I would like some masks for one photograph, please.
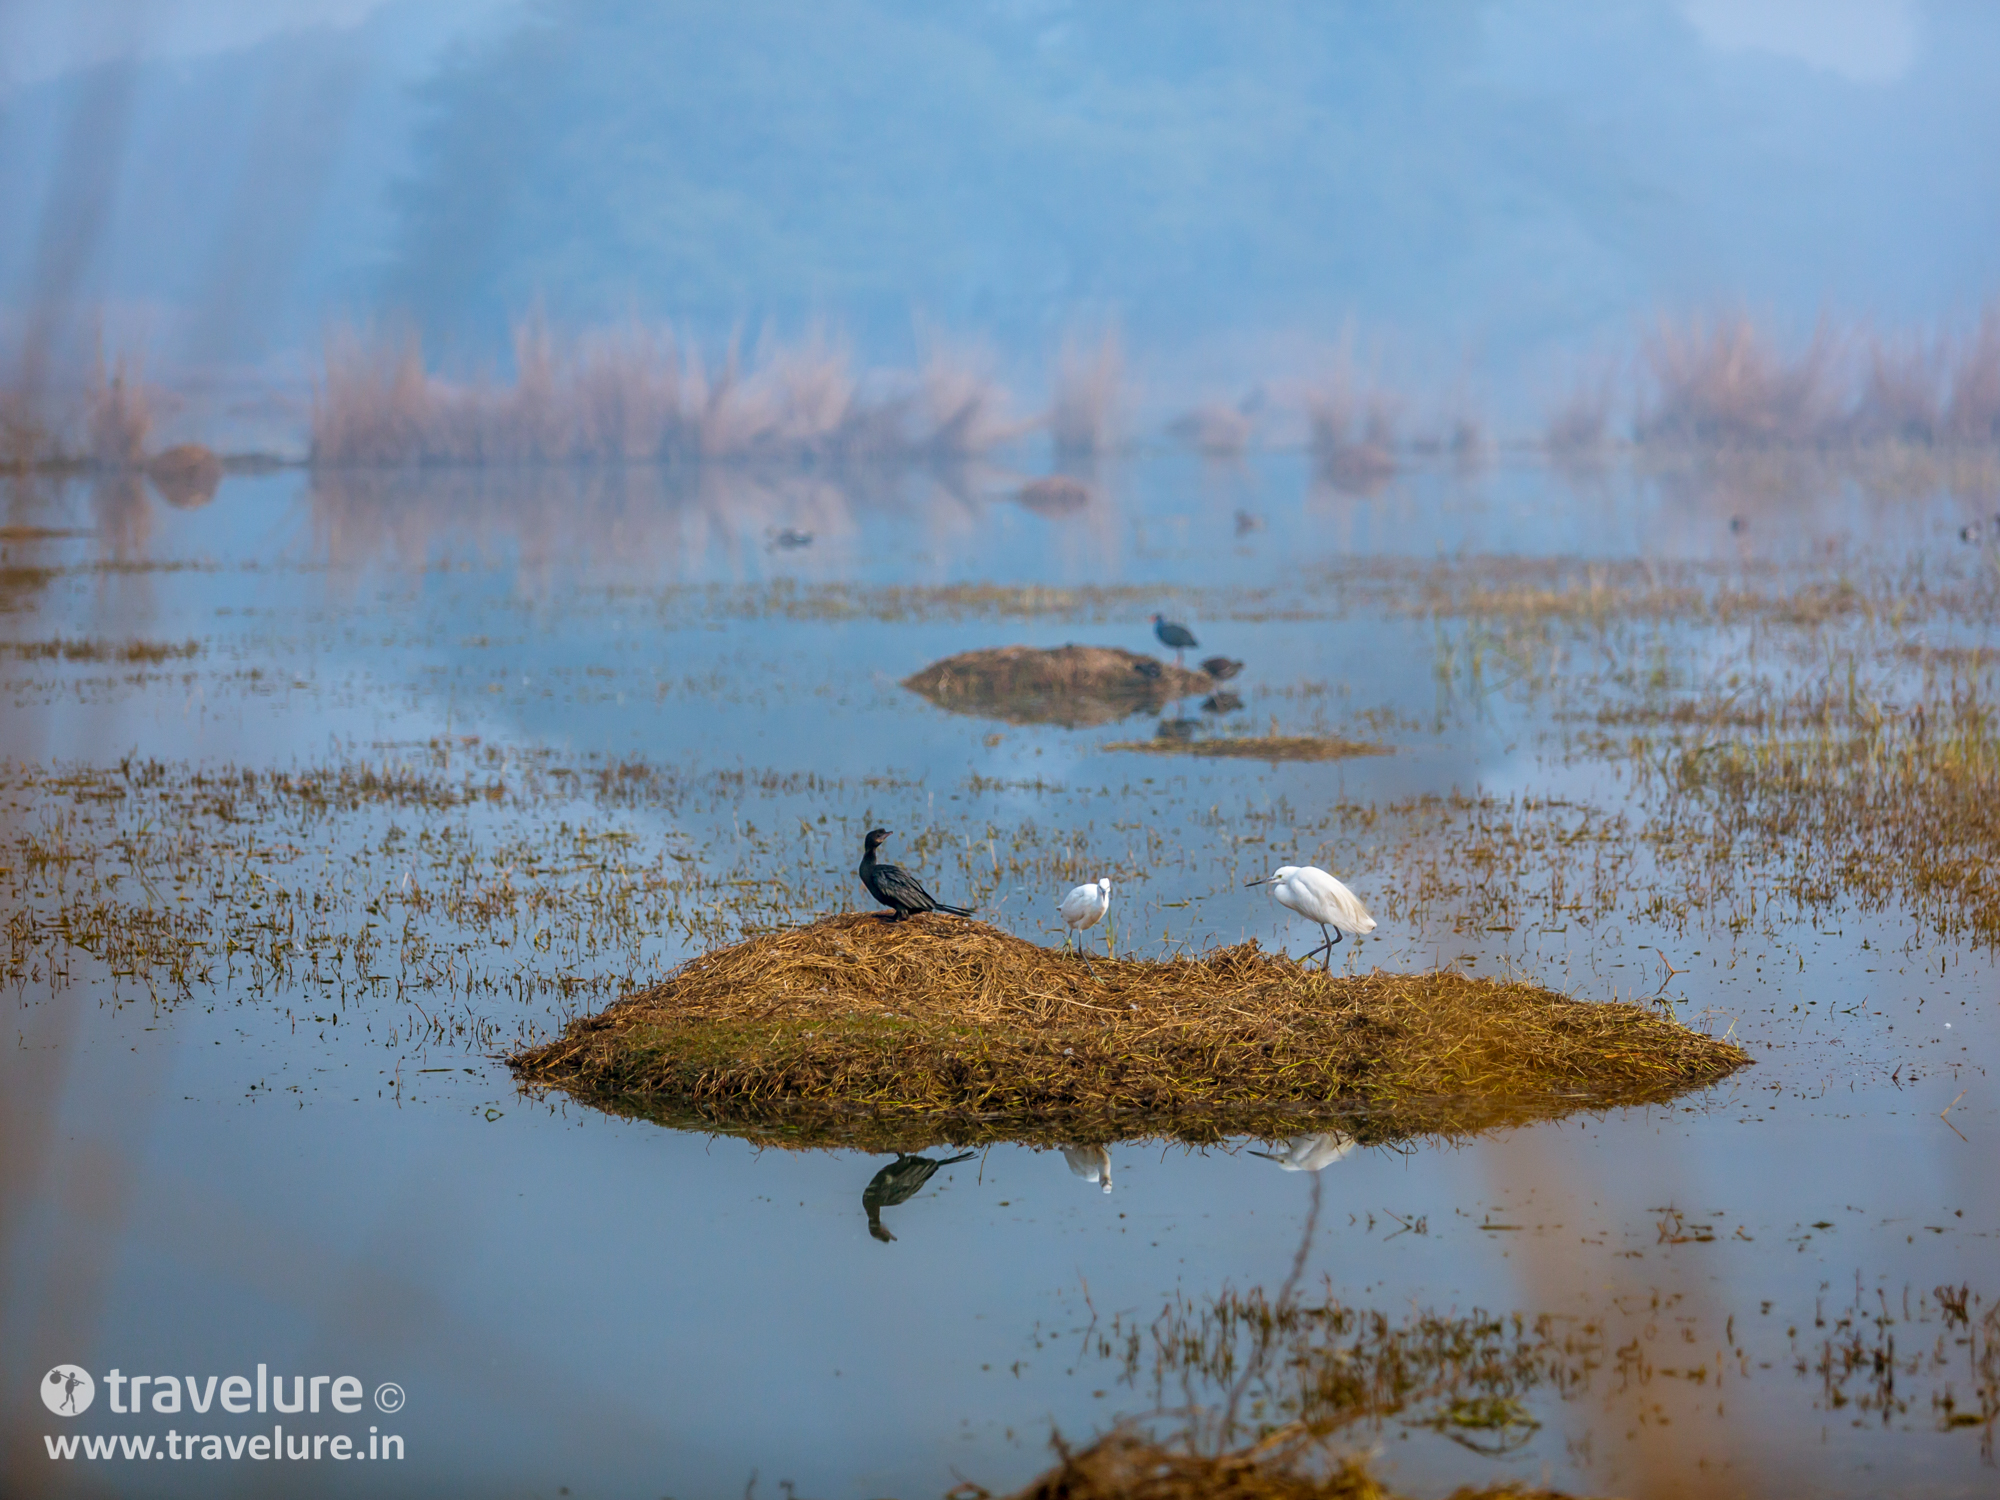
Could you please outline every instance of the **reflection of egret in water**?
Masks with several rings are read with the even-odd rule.
[[[1251,1154],[1276,1162],[1284,1170],[1294,1172],[1317,1172],[1347,1156],[1358,1144],[1354,1138],[1340,1131],[1294,1137],[1285,1142],[1281,1154],[1252,1150]]]
[[[971,1158],[976,1153],[968,1151],[946,1159],[932,1159],[917,1155],[903,1155],[882,1168],[869,1181],[862,1193],[862,1203],[868,1219],[869,1234],[883,1242],[892,1242],[897,1238],[880,1222],[881,1209],[902,1204],[915,1195],[939,1169]]]
[[[1103,1192],[1107,1194],[1113,1191],[1111,1163],[1107,1148],[1102,1145],[1089,1146],[1065,1146],[1060,1149],[1070,1171],[1076,1176],[1100,1184]]]

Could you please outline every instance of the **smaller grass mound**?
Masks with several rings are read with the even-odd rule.
[[[929,913],[897,924],[852,912],[752,937],[703,957],[511,1060],[524,1082],[554,1085],[622,1111],[725,1129],[769,1130],[797,1145],[845,1142],[908,1150],[939,1140],[1103,1141],[1145,1132],[1203,1141],[1240,1133],[1278,1136],[1324,1121],[1376,1140],[1425,1132],[1456,1132],[1583,1107],[1659,1097],[1719,1078],[1749,1060],[1741,1050],[1636,1005],[1578,1002],[1529,983],[1480,979],[1451,972],[1328,976],[1246,943],[1164,961],[1075,957],[969,921]]]
[[[1318,1464],[1282,1431],[1270,1439],[1225,1453],[1210,1454],[1153,1441],[1131,1428],[1118,1428],[1079,1451],[1057,1443],[1061,1461],[1009,1500],[1398,1500],[1397,1494],[1379,1481],[1361,1458],[1338,1458]],[[1563,1500],[1562,1494],[1509,1479],[1491,1487],[1461,1487],[1448,1500]]]
[[[1070,644],[1053,650],[1020,645],[964,652],[933,663],[901,684],[943,708],[1019,723],[1055,723],[1073,727],[1107,724],[1141,711],[1154,711],[1177,699],[1209,693],[1215,684],[1206,675],[1151,657],[1117,648]]]
[[[1335,737],[1271,735],[1263,736],[1228,736],[1200,739],[1163,735],[1150,740],[1113,742],[1102,747],[1107,751],[1117,751],[1210,758],[1238,758],[1270,761],[1320,761],[1395,753],[1390,746]]]

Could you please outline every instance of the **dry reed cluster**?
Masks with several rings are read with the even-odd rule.
[[[1988,446],[2000,440],[2000,307],[1989,307],[1968,332],[1930,336],[1837,330],[1823,321],[1800,350],[1787,354],[1768,331],[1746,315],[1660,323],[1641,348],[1650,393],[1634,428],[1641,441],[1713,447],[1804,447],[1843,444],[1903,443],[1921,445]]]
[[[317,464],[348,465],[746,460],[833,462],[917,458],[952,460],[974,457],[1022,429],[1007,413],[1008,396],[969,358],[934,343],[913,379],[871,382],[856,373],[846,349],[818,334],[791,345],[770,344],[746,366],[734,348],[713,368],[669,330],[633,325],[560,341],[538,317],[515,327],[513,384],[448,382],[427,369],[417,336],[347,328],[331,332],[312,416],[312,453]]]
[[[1453,971],[1333,977],[1262,952],[1254,941],[1164,961],[1083,959],[968,921],[931,914],[898,922],[850,912],[754,936],[710,954],[511,1059],[521,1077],[632,1111],[814,1139],[926,1145],[948,1130],[951,1139],[1101,1140],[1154,1131],[1197,1140],[1244,1132],[1274,1137],[1336,1120],[1362,1138],[1470,1128],[1597,1103],[1659,1097],[1721,1077],[1749,1060],[1741,1050],[1639,1006],[1576,1002],[1529,983],[1476,979]]]

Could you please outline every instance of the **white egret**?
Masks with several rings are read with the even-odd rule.
[[[1111,897],[1111,880],[1107,877],[1102,877],[1094,882],[1074,887],[1059,903],[1059,912],[1067,926],[1066,942],[1070,941],[1076,932],[1092,927],[1108,913]]]
[[[1327,1133],[1300,1136],[1286,1140],[1284,1153],[1280,1154],[1252,1150],[1251,1154],[1276,1162],[1283,1170],[1295,1172],[1317,1172],[1343,1158],[1356,1148],[1357,1143],[1353,1137],[1338,1131]]]
[[[1284,907],[1320,925],[1326,941],[1305,957],[1325,954],[1324,968],[1330,968],[1331,949],[1346,935],[1361,936],[1373,931],[1377,924],[1358,897],[1331,873],[1313,866],[1286,866],[1278,867],[1271,876],[1247,883],[1251,886],[1270,885],[1273,898]]]
[[[1101,1184],[1102,1192],[1109,1194],[1113,1189],[1111,1163],[1107,1148],[1102,1145],[1092,1146],[1061,1146],[1061,1152],[1071,1171],[1075,1176]]]

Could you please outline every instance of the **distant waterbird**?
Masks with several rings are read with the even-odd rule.
[[[967,918],[973,915],[972,911],[940,902],[930,895],[918,880],[896,865],[878,862],[875,849],[890,836],[887,830],[879,828],[868,831],[864,840],[864,853],[858,869],[859,877],[871,895],[883,905],[893,910],[890,920],[901,921],[906,915],[931,911],[940,911]]]
[[[770,538],[770,547],[774,549],[793,550],[812,545],[815,534],[788,527],[782,529],[772,529],[766,533]]]
[[[1152,618],[1155,634],[1162,644],[1175,651],[1177,664],[1181,664],[1183,651],[1198,647],[1199,642],[1190,630],[1182,624],[1165,620],[1164,616],[1156,613]]]
[[[1076,1176],[1099,1184],[1103,1193],[1110,1194],[1113,1190],[1111,1163],[1107,1148],[1102,1145],[1090,1146],[1063,1146],[1060,1150],[1071,1172]]]
[[[1229,680],[1242,672],[1245,662],[1218,655],[1203,660],[1200,664],[1201,670],[1213,680],[1219,682]]]
[[[1251,1154],[1276,1162],[1282,1170],[1294,1172],[1317,1172],[1343,1158],[1356,1148],[1357,1142],[1349,1135],[1339,1131],[1289,1138],[1281,1155],[1252,1149]]]
[[[886,1244],[897,1239],[881,1222],[880,1213],[883,1208],[900,1205],[915,1195],[939,1169],[972,1158],[976,1153],[968,1151],[949,1158],[934,1159],[916,1155],[902,1155],[878,1171],[863,1189],[862,1200],[870,1235]]]
[[[1269,885],[1273,899],[1289,910],[1318,924],[1327,940],[1305,957],[1306,963],[1315,955],[1325,954],[1323,969],[1330,969],[1331,950],[1346,934],[1358,937],[1373,931],[1377,924],[1358,897],[1331,873],[1313,866],[1286,866],[1278,867],[1272,875],[1246,884],[1250,886]]]

